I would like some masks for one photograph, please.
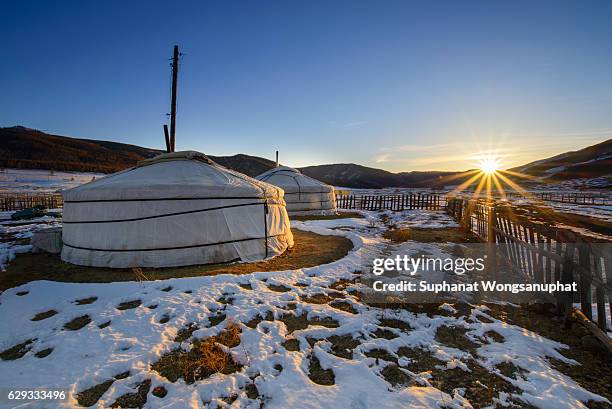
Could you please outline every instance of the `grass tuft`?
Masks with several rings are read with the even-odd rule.
[[[326,386],[330,386],[335,384],[335,375],[332,369],[324,369],[321,367],[319,359],[315,356],[311,355],[309,362],[309,372],[308,376],[315,384]]]
[[[75,300],[75,304],[80,305],[86,305],[91,304],[97,300],[99,298],[95,296],[94,296],[86,298]]]
[[[107,327],[111,324],[111,320],[107,321],[98,325],[99,330],[100,329],[103,329]]]
[[[51,317],[59,313],[57,311],[52,309],[47,311],[36,314],[32,319],[31,317],[31,321],[40,321]]]
[[[75,331],[80,329],[87,325],[92,321],[90,317],[87,315],[83,315],[72,320],[64,325],[64,329]]]
[[[113,383],[115,379],[110,379],[92,387],[82,391],[76,394],[75,397],[79,405],[85,407],[89,407],[94,405],[110,387]]]
[[[43,358],[46,357],[52,353],[53,349],[54,348],[48,348],[44,349],[35,353],[35,357],[39,358]]]
[[[240,337],[241,331],[238,324],[230,322],[222,332],[215,336],[202,340],[195,340],[192,344],[192,348],[187,352],[180,350],[175,350],[163,355],[160,359],[150,367],[159,373],[170,381],[175,382],[181,378],[188,384],[207,378],[216,373],[222,373],[227,374],[235,372],[242,367],[233,361],[231,356],[220,344],[230,348],[240,345]]]
[[[146,404],[147,400],[147,395],[149,391],[151,384],[151,380],[147,379],[140,383],[136,392],[132,393],[125,394],[117,398],[110,408],[142,408]]]
[[[120,310],[125,310],[132,309],[136,308],[141,305],[141,300],[133,300],[131,301],[123,302],[119,304],[116,308]]]
[[[30,351],[32,347],[32,343],[37,339],[35,338],[29,339],[6,350],[0,353],[0,359],[5,360],[15,360],[23,357],[26,353]]]

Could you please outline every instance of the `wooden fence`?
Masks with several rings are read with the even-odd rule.
[[[506,203],[460,198],[448,198],[447,212],[465,228],[474,233],[484,241],[495,245],[494,253],[502,256],[510,267],[530,282],[543,283],[553,283],[560,282],[566,284],[577,282],[579,291],[575,294],[563,292],[555,295],[559,314],[568,314],[574,301],[580,303],[581,309],[585,316],[592,320],[592,305],[594,297],[597,308],[597,323],[600,328],[606,330],[606,307],[611,309],[610,302],[612,298],[612,243],[593,243],[587,238],[568,230],[556,228],[550,223],[532,218]]]
[[[45,194],[10,194],[6,193],[4,194],[0,194],[0,211],[16,211],[31,207],[38,205],[42,205],[50,209],[63,207],[62,195],[53,193]]]
[[[341,209],[376,210],[391,210],[395,211],[420,209],[431,210],[440,210],[444,208],[445,204],[445,196],[438,194],[414,194],[383,195],[336,195],[336,206]]]
[[[530,192],[526,194],[518,192],[505,192],[503,196],[508,199],[524,198],[528,198],[540,201],[545,201],[563,203],[582,205],[601,205],[603,206],[612,205],[612,196],[607,194],[601,193],[575,192],[568,193],[556,192]],[[484,198],[487,193],[482,193],[480,198]],[[502,197],[498,193],[495,197],[500,198]]]

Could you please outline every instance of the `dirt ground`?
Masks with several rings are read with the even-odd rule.
[[[510,324],[519,326],[537,333],[545,337],[568,345],[569,349],[559,351],[568,358],[578,361],[581,365],[571,365],[551,359],[552,366],[559,371],[570,377],[586,389],[612,400],[612,353],[596,340],[581,324],[573,322],[569,328],[565,328],[561,319],[553,314],[554,306],[543,304],[523,305],[517,308],[511,305],[487,304],[490,309],[489,314],[494,317]],[[587,406],[592,408],[611,407],[591,402]]]
[[[293,229],[295,244],[293,248],[270,260],[251,263],[232,263],[166,268],[120,269],[100,268],[78,266],[62,262],[59,256],[45,253],[32,253],[18,254],[2,275],[0,282],[0,291],[36,280],[46,280],[66,282],[100,282],[158,280],[172,278],[202,276],[222,274],[246,274],[259,271],[278,271],[310,267],[329,263],[344,257],[353,247],[351,240],[342,237],[333,235],[321,235],[309,232]]]

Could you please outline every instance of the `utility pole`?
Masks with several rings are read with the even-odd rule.
[[[279,165],[279,152],[277,149],[276,154],[276,167],[280,166]]]
[[[164,124],[163,127],[165,139],[166,146],[166,150],[168,153],[172,152],[171,148],[171,144],[169,134],[168,128],[167,124]]]
[[[171,102],[170,125],[170,143],[171,151],[174,152],[175,150],[175,142],[176,120],[176,113],[177,91],[177,85],[179,62],[179,50],[178,45],[175,45],[173,54],[172,63],[172,91]]]

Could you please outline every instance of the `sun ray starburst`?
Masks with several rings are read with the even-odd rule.
[[[479,198],[483,196],[489,199],[496,195],[505,200],[508,196],[508,191],[513,191],[523,196],[528,197],[532,196],[529,192],[521,187],[516,181],[518,179],[533,179],[534,177],[523,173],[511,170],[502,170],[502,164],[499,157],[492,153],[483,153],[472,157],[476,160],[477,168],[460,174],[445,178],[445,182],[462,178],[466,179],[452,190],[451,195],[455,195],[460,194],[465,191],[469,192],[473,198]],[[503,188],[505,184],[508,189]]]

